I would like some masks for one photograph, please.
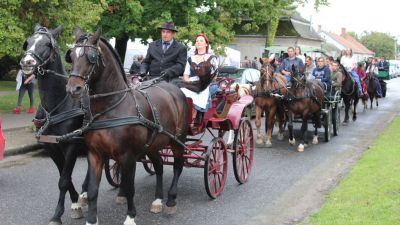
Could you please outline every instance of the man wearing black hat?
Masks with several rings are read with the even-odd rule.
[[[174,40],[175,34],[177,30],[173,22],[166,22],[159,28],[161,31],[161,39],[150,43],[147,51],[147,55],[141,65],[140,72],[141,76],[145,76],[148,72],[151,79],[161,76],[168,81],[172,79],[180,76],[183,74],[187,59],[187,51],[186,47],[182,44]]]

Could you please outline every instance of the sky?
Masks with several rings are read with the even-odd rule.
[[[396,0],[380,0],[376,1],[356,0],[328,0],[330,5],[328,6],[321,6],[317,13],[313,7],[314,0],[309,0],[309,3],[304,7],[298,7],[297,9],[300,13],[302,17],[308,20],[311,20],[312,26],[317,30],[319,25],[321,25],[323,31],[331,31],[340,35],[342,27],[346,28],[346,31],[352,31],[360,34],[364,31],[373,31],[387,33],[396,38],[400,43],[400,28],[394,18],[398,18],[400,11],[399,12],[400,1]]]

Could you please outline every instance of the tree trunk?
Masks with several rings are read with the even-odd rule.
[[[115,48],[120,57],[122,65],[123,63],[124,65],[124,61],[127,47],[127,43],[129,39],[129,37],[127,36],[122,37],[116,38],[115,44]]]

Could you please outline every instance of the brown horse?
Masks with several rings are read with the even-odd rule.
[[[127,215],[124,225],[130,225],[135,224],[136,209],[134,205],[134,179],[137,160],[142,158],[146,154],[153,162],[157,178],[155,200],[152,204],[151,211],[156,213],[161,212],[163,195],[162,181],[163,165],[159,152],[167,143],[171,146],[174,156],[174,174],[171,186],[169,190],[166,205],[167,213],[174,213],[176,209],[177,185],[183,166],[184,160],[183,156],[185,143],[188,130],[188,115],[189,111],[185,96],[176,85],[164,82],[152,81],[147,85],[142,83],[141,88],[129,88],[118,55],[108,42],[101,37],[101,29],[97,30],[94,35],[84,34],[78,27],[75,31],[76,42],[75,46],[67,52],[66,60],[73,64],[66,90],[74,97],[78,97],[86,92],[85,87],[87,86],[91,95],[90,108],[92,116],[89,128],[85,133],[85,138],[88,148],[88,159],[90,167],[89,178],[87,224],[97,224],[97,200],[104,159],[108,157],[116,160],[121,167],[121,188],[127,199]]]
[[[265,121],[266,136],[265,147],[272,147],[271,139],[275,118],[277,116],[279,123],[279,128],[278,139],[283,141],[284,124],[285,116],[283,104],[281,97],[285,96],[287,92],[286,84],[287,82],[285,77],[278,73],[274,74],[274,67],[273,69],[274,60],[270,63],[266,57],[266,59],[260,58],[260,61],[262,65],[261,70],[261,74],[260,81],[256,85],[254,93],[256,109],[256,119],[255,123],[257,128],[257,138],[256,142],[259,146],[263,143],[262,139],[261,128],[261,114],[264,110],[266,114]]]
[[[321,114],[321,110],[324,98],[324,91],[322,87],[322,83],[318,80],[306,81],[306,76],[294,66],[292,68],[293,73],[292,74],[293,83],[292,81],[292,87],[287,96],[285,103],[285,105],[289,112],[288,119],[289,141],[291,145],[295,145],[295,139],[293,133],[293,121],[297,115],[301,118],[302,122],[300,143],[297,150],[300,152],[304,151],[305,146],[307,143],[307,135],[308,119],[312,116],[314,123],[315,130],[312,144],[318,144],[318,128],[321,127],[321,120],[320,116]]]

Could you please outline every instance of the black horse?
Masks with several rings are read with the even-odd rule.
[[[97,224],[97,200],[104,158],[111,157],[121,166],[121,188],[127,199],[127,215],[124,225],[130,225],[135,224],[134,219],[136,215],[136,210],[133,199],[134,195],[134,180],[136,165],[136,161],[146,154],[153,163],[157,177],[155,199],[152,204],[151,211],[157,213],[162,211],[163,190],[162,185],[163,164],[159,152],[166,144],[170,145],[174,155],[174,174],[166,203],[166,211],[173,214],[176,210],[177,184],[183,168],[184,161],[183,154],[189,122],[189,109],[184,95],[178,87],[169,83],[152,80],[142,84],[136,88],[129,88],[120,60],[116,52],[102,36],[100,28],[92,35],[85,34],[79,29],[75,29],[76,45],[66,53],[66,61],[73,63],[73,65],[67,87],[68,92],[75,97],[83,96],[89,90],[90,97],[90,108],[93,115],[88,129],[85,133],[85,139],[88,146],[89,178],[88,200],[89,204],[87,219],[87,224]]]
[[[367,84],[367,90],[370,101],[370,109],[374,108],[373,107],[373,100],[375,97],[376,103],[376,107],[380,106],[379,105],[378,100],[377,88],[377,84],[375,76],[373,72],[369,72],[368,74],[367,72],[367,78],[368,78],[366,82]]]
[[[78,202],[79,195],[76,190],[72,182],[71,175],[79,152],[85,151],[85,144],[77,142],[63,143],[56,143],[48,137],[62,135],[82,127],[83,113],[80,100],[74,100],[68,96],[65,87],[67,80],[67,76],[65,70],[61,61],[59,48],[55,40],[63,28],[59,27],[52,30],[36,25],[33,35],[27,38],[23,46],[25,53],[20,62],[21,67],[25,74],[30,74],[34,73],[37,78],[41,103],[38,109],[35,120],[40,127],[37,134],[39,141],[43,142],[43,147],[47,151],[59,170],[60,178],[58,183],[59,191],[59,198],[55,212],[49,223],[51,225],[57,225],[61,224],[61,217],[64,212],[64,205],[66,192],[69,192],[72,203],[72,218],[79,218],[83,217],[81,206]],[[87,182],[84,182],[82,188],[84,192],[87,190]]]
[[[343,74],[343,78],[341,90],[341,94],[345,108],[345,117],[343,123],[343,125],[347,125],[349,121],[349,110],[351,105],[353,104],[353,121],[356,121],[357,117],[357,112],[356,112],[358,101],[359,103],[359,89],[356,82],[351,75],[347,71],[342,64],[340,66]]]

